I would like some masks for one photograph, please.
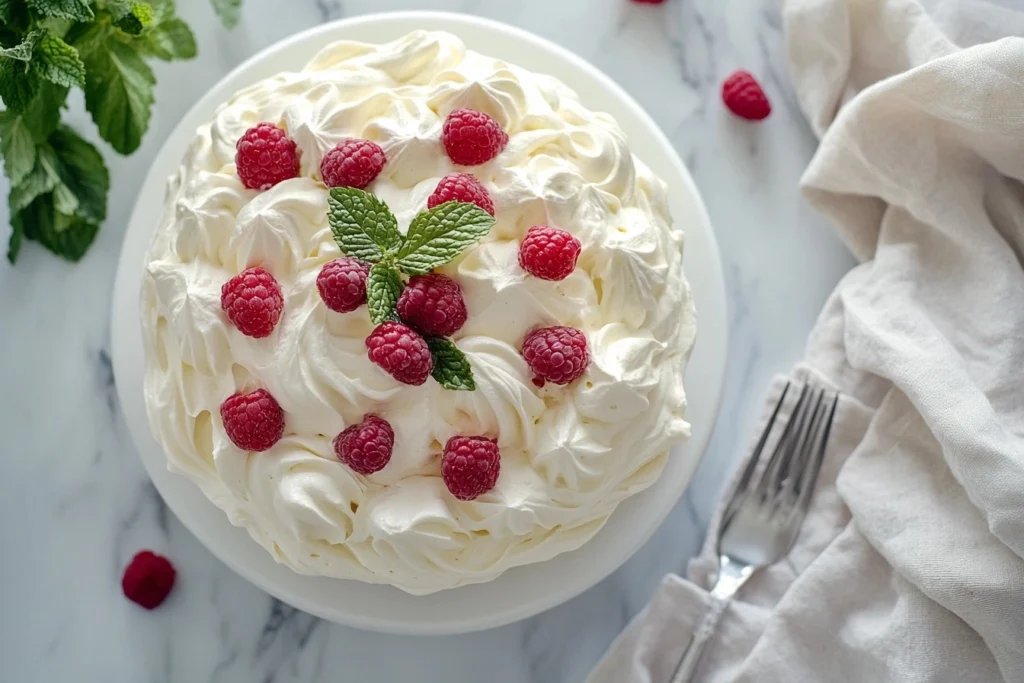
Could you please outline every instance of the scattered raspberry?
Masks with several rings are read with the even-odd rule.
[[[542,387],[544,381],[550,381],[560,385],[566,385],[580,377],[589,363],[589,354],[585,336],[580,330],[570,327],[556,326],[536,330],[527,336],[524,342],[522,353],[527,363],[539,379],[534,382]]]
[[[391,458],[394,444],[394,431],[387,421],[373,414],[364,415],[361,424],[351,425],[340,433],[333,441],[334,450],[340,461],[359,474],[368,475],[378,471],[387,465]]]
[[[443,126],[443,143],[451,161],[456,164],[469,166],[482,164],[494,158],[504,149],[508,142],[508,136],[496,121],[486,114],[469,109],[461,108],[450,112]]]
[[[270,449],[282,437],[284,430],[284,412],[274,397],[267,391],[261,388],[247,394],[235,393],[221,404],[220,412],[225,431],[234,445],[243,450],[260,452]]]
[[[466,173],[455,173],[446,176],[440,180],[436,188],[428,199],[427,205],[429,209],[450,201],[473,203],[486,211],[493,216],[495,215],[494,205],[487,191],[475,177]]]
[[[369,264],[351,257],[341,257],[324,265],[317,278],[317,287],[324,303],[330,310],[343,313],[353,311],[367,301],[366,282],[370,269]]]
[[[263,268],[255,267],[246,270],[232,278],[222,286],[221,297],[221,305],[231,323],[245,335],[256,338],[263,338],[270,335],[280,318],[284,302],[281,288],[274,277]]]
[[[125,568],[121,582],[123,593],[127,598],[148,610],[154,609],[163,603],[173,588],[177,571],[168,559],[148,550],[144,550],[137,553]]]
[[[248,129],[236,143],[236,155],[235,159],[237,171],[245,187],[263,191],[269,189],[281,181],[298,176],[299,170],[298,154],[295,142],[290,139],[285,131],[273,124],[264,122]]]
[[[566,231],[544,225],[538,225],[530,228],[520,247],[519,254],[519,262],[521,267],[535,276],[547,280],[562,280],[572,273],[576,265],[581,249],[581,242]]]
[[[402,293],[397,303],[397,310],[400,317],[407,323],[422,334],[430,336],[450,336],[460,329],[467,319],[467,311],[460,286],[452,279],[440,274],[427,274],[412,277]]]
[[[426,342],[419,334],[405,324],[393,322],[386,322],[377,326],[365,341],[369,359],[382,368],[398,381],[409,385],[420,385],[425,382],[433,367],[433,360]]]
[[[363,189],[373,181],[384,167],[386,160],[385,154],[379,145],[371,141],[362,139],[345,139],[323,157],[320,168],[321,176],[327,187],[348,187]]]
[[[495,485],[500,471],[500,456],[496,440],[480,437],[455,436],[449,439],[444,448],[442,459],[442,478],[448,489],[459,500],[467,501],[472,500],[492,489]]]
[[[722,97],[723,101],[730,111],[739,117],[748,120],[763,120],[771,113],[771,106],[763,90],[752,74],[744,70],[736,70],[722,83]]]

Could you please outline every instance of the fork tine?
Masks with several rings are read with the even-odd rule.
[[[800,482],[796,507],[800,514],[805,513],[808,509],[812,492],[823,462],[838,402],[838,394],[834,394],[830,405],[827,409],[827,418],[824,407],[822,412],[824,424],[820,430],[820,434],[814,450],[810,466],[806,467]]]
[[[807,464],[813,457],[815,439],[819,433],[821,422],[824,418],[824,398],[826,393],[824,389],[811,389],[813,403],[809,412],[805,410],[799,417],[794,438],[787,446],[793,453],[786,471],[779,478],[776,483],[778,489],[773,489],[778,498],[777,503],[792,502],[799,494],[801,481],[807,470]],[[797,476],[790,476],[794,471]]]
[[[804,429],[807,413],[807,408],[811,391],[809,385],[805,384],[802,389],[798,401],[791,414],[770,458],[767,463],[756,486],[758,498],[762,505],[774,500],[778,494],[784,481],[783,474],[788,473],[792,459],[798,452],[797,443]]]
[[[754,474],[761,459],[765,445],[776,422],[778,414],[793,384],[787,381],[779,398],[761,433],[757,443],[744,469],[736,483],[722,516],[721,527],[727,526],[729,520],[741,506],[753,489]]]

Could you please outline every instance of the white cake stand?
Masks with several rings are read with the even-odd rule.
[[[710,436],[720,402],[727,346],[726,305],[719,253],[704,205],[692,180],[669,141],[645,112],[606,75],[567,50],[523,31],[499,23],[464,15],[428,12],[406,12],[364,16],[328,24],[300,33],[255,55],[219,82],[186,114],[159,152],[140,191],[122,247],[114,289],[112,324],[113,359],[117,388],[129,430],[148,474],[173,513],[212,553],[243,577],[279,599],[322,618],[359,628],[405,634],[451,634],[486,629],[526,618],[574,597],[618,568],[651,536],[686,488]],[[660,478],[652,487],[622,503],[602,530],[581,548],[542,563],[512,569],[489,583],[467,586],[425,596],[412,596],[392,587],[352,581],[299,575],[279,564],[241,528],[235,528],[189,479],[168,472],[164,453],[150,432],[142,398],[144,361],[139,314],[140,283],[148,241],[161,211],[166,178],[175,170],[198,125],[211,118],[216,107],[239,89],[283,70],[300,70],[320,49],[336,39],[388,42],[416,29],[445,30],[458,35],[469,48],[560,79],[577,92],[587,107],[614,115],[628,136],[632,151],[669,185],[674,222],[686,232],[685,269],[692,286],[698,313],[698,337],[685,379],[689,403],[687,417],[693,426],[691,440],[675,450]]]

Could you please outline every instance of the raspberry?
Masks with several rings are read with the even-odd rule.
[[[486,114],[469,109],[462,108],[451,111],[443,126],[443,144],[451,161],[456,164],[469,166],[482,164],[494,158],[504,149],[508,142],[508,136],[496,121]]]
[[[379,145],[371,141],[362,139],[345,139],[323,157],[320,167],[322,179],[328,187],[348,187],[363,189],[373,181],[384,167],[386,160],[385,154]]]
[[[420,385],[425,382],[433,367],[433,360],[426,342],[421,336],[405,324],[393,322],[386,322],[377,326],[365,341],[369,359],[382,368],[398,381],[409,385]]]
[[[333,441],[334,450],[340,461],[359,474],[368,475],[378,471],[387,465],[391,458],[394,444],[394,432],[389,422],[375,415],[369,414],[364,416],[360,424],[351,425],[340,433]]]
[[[162,604],[173,588],[177,571],[168,559],[148,550],[144,550],[137,553],[125,568],[121,582],[123,593],[127,598],[148,610],[152,610]]]
[[[429,209],[450,201],[458,201],[476,204],[493,216],[495,215],[494,205],[487,191],[475,177],[466,173],[455,173],[448,175],[441,179],[433,192],[428,199],[427,205]]]
[[[261,388],[247,394],[235,393],[224,401],[219,408],[225,431],[234,445],[243,450],[260,452],[270,449],[283,436],[285,419],[283,409],[269,392]]]
[[[452,279],[440,274],[428,274],[412,277],[397,302],[397,310],[400,317],[411,326],[422,334],[430,336],[450,336],[460,329],[467,319],[467,311],[460,286]]]
[[[317,288],[325,304],[330,310],[343,313],[353,311],[367,301],[366,282],[369,272],[369,264],[351,257],[342,257],[324,265],[317,278]]]
[[[589,354],[585,336],[580,330],[570,327],[556,326],[536,330],[528,335],[523,344],[522,354],[529,366],[539,379],[534,382],[542,387],[544,381],[550,381],[560,385],[566,385],[580,377],[586,369],[589,362]]]
[[[236,143],[236,154],[235,161],[238,174],[246,188],[266,191],[281,181],[298,176],[299,172],[298,154],[295,142],[289,138],[284,130],[270,123],[265,122],[248,129]]]
[[[544,225],[538,225],[530,228],[520,247],[519,254],[519,262],[521,267],[535,276],[547,280],[562,280],[572,273],[576,265],[581,249],[581,242],[566,231]]]
[[[264,338],[272,333],[281,316],[284,301],[281,288],[274,277],[263,268],[255,267],[246,270],[232,278],[221,287],[221,305],[231,323],[245,335],[256,338]]]
[[[743,70],[736,70],[722,83],[722,97],[723,101],[730,111],[739,117],[748,120],[763,120],[771,113],[771,106],[763,90],[752,74]]]
[[[453,436],[445,445],[442,458],[442,478],[448,489],[459,500],[467,501],[472,500],[492,489],[495,485],[500,472],[500,454],[495,440],[481,437]]]

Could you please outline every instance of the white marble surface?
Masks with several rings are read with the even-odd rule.
[[[4,468],[0,488],[0,680],[22,683],[73,681],[81,683],[315,683],[341,681],[470,683],[579,682],[626,622],[642,608],[662,574],[681,571],[702,540],[707,518],[748,435],[768,380],[800,357],[806,335],[831,287],[853,262],[826,224],[799,197],[796,183],[816,144],[800,115],[785,70],[779,17],[774,1],[670,0],[660,7],[615,0],[245,0],[243,24],[230,34],[217,26],[206,0],[179,0],[181,12],[197,30],[201,56],[191,63],[158,64],[157,115],[141,150],[126,160],[103,148],[113,175],[110,216],[90,254],[74,267],[29,244],[15,267],[0,264],[0,435]],[[723,408],[713,439],[690,490],[652,540],[624,567],[591,590],[558,608],[518,624],[467,636],[439,638],[396,637],[362,632],[320,621],[271,599],[220,564],[166,511],[132,450],[116,399],[109,356],[109,300],[120,239],[144,171],[177,118],[213,83],[250,54],[294,32],[326,20],[375,11],[430,8],[481,14],[526,28],[576,51],[617,80],[649,111],[674,142],[703,192],[722,248],[728,289],[732,340]],[[122,599],[119,584],[121,568],[143,546],[171,555],[180,570],[179,587],[161,610],[149,614]],[[776,108],[770,119],[757,127],[738,122],[724,112],[718,98],[719,82],[740,65],[760,75]],[[91,132],[77,99],[70,115]],[[6,244],[7,214],[0,221],[0,237]]]

